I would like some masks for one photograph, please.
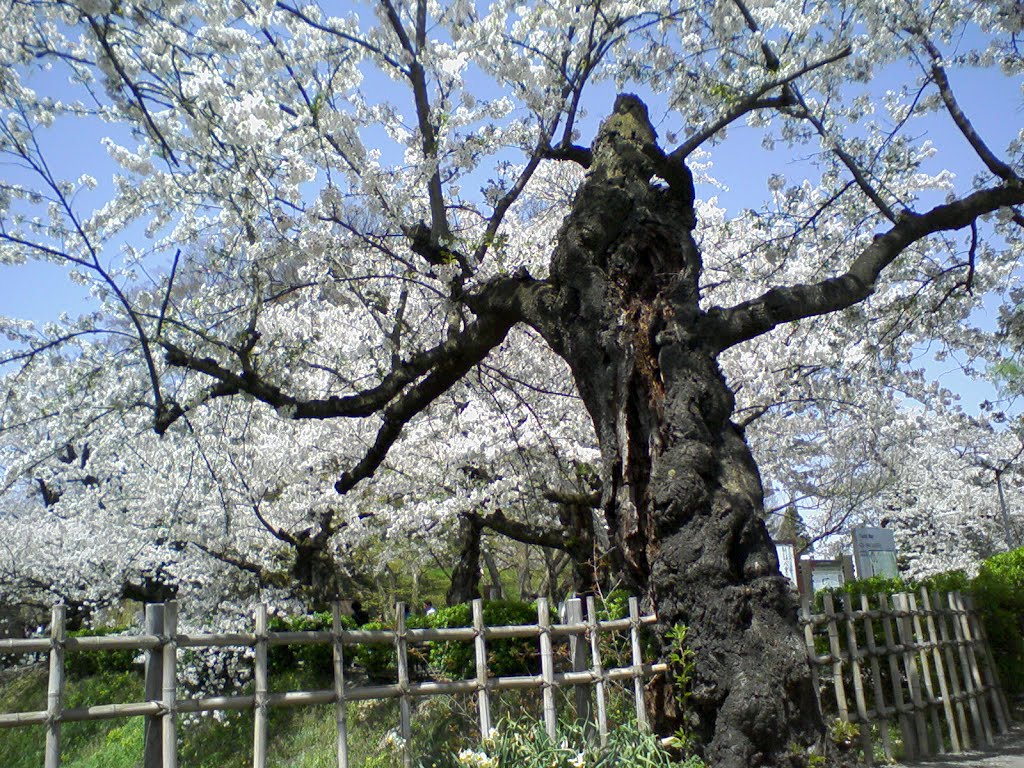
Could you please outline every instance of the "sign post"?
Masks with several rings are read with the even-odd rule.
[[[853,528],[853,552],[857,578],[862,579],[878,576],[893,578],[898,576],[895,541],[893,531],[885,528],[865,527]]]

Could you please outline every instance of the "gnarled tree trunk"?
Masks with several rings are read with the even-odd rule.
[[[458,519],[459,554],[452,573],[450,585],[446,595],[446,603],[450,606],[471,601],[480,597],[479,585],[481,576],[481,524],[478,517],[472,514],[461,514]]]
[[[678,163],[668,186],[650,181],[655,170],[668,179],[644,105],[632,97],[620,97],[595,141],[589,173],[564,224],[551,266],[552,297],[537,328],[569,365],[596,428],[604,463],[603,505],[623,574],[654,601],[662,632],[679,623],[689,626],[688,645],[697,652],[689,725],[702,740],[709,762],[717,768],[788,765],[793,748],[821,748],[823,728],[799,631],[795,602],[780,574],[774,548],[761,519],[763,503],[760,476],[740,430],[729,420],[735,402],[715,360],[721,348],[703,324],[699,300],[700,254],[691,234],[695,223],[692,182],[685,167]],[[663,729],[683,723],[669,695],[656,714]]]

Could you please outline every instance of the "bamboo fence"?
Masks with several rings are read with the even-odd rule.
[[[866,764],[874,764],[876,744],[887,762],[894,758],[896,736],[902,743],[902,759],[908,761],[992,745],[994,736],[1008,730],[1010,717],[987,639],[971,597],[955,592],[931,596],[924,587],[918,592],[891,595],[860,596],[856,607],[850,595],[843,595],[838,609],[830,593],[823,596],[823,614],[812,614],[808,599],[802,603],[801,617],[809,659],[823,714],[857,726],[847,732],[857,743]]]
[[[494,691],[541,689],[545,730],[554,739],[558,720],[555,689],[568,686],[575,690],[575,716],[582,723],[593,723],[590,687],[594,688],[596,704],[596,735],[605,745],[609,731],[606,702],[608,682],[633,680],[633,704],[641,727],[646,725],[643,696],[644,679],[667,670],[667,664],[643,663],[640,628],[657,622],[654,615],[640,615],[638,600],[630,597],[628,618],[598,622],[594,598],[587,598],[585,619],[580,599],[567,600],[565,622],[552,624],[547,599],[538,599],[536,625],[485,626],[481,600],[473,601],[473,627],[407,629],[404,604],[397,605],[394,630],[347,630],[342,627],[340,606],[335,605],[331,631],[268,631],[267,606],[258,606],[252,633],[184,634],[177,630],[178,609],[176,603],[146,605],[145,634],[129,636],[69,637],[65,634],[65,606],[54,606],[49,638],[0,640],[0,653],[49,655],[47,708],[41,711],[0,714],[0,729],[36,725],[46,727],[45,768],[61,766],[61,723],[145,716],[146,730],[143,763],[146,768],[177,768],[178,720],[181,714],[218,711],[254,711],[253,768],[267,766],[268,709],[334,704],[337,733],[337,761],[339,768],[349,768],[347,705],[357,701],[399,699],[398,733],[402,737],[404,765],[412,766],[410,743],[414,698],[475,693],[481,737],[492,734],[491,696]],[[145,651],[145,701],[65,708],[65,651],[128,650]],[[253,685],[251,694],[195,698],[177,698],[179,649],[221,647],[254,649]],[[326,644],[333,648],[333,687],[325,690],[270,693],[268,651],[272,646]],[[410,679],[409,646],[438,641],[473,642],[476,674],[472,679],[449,681]],[[487,642],[509,638],[538,638],[540,654],[540,674],[491,677],[487,665]],[[346,678],[345,649],[358,644],[391,645],[395,651],[397,682],[390,684],[357,684]],[[628,633],[632,665],[608,668],[603,665],[599,639],[603,633]],[[556,671],[554,644],[567,642],[571,671]]]

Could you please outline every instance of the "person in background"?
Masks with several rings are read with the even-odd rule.
[[[431,601],[428,600],[424,602],[425,615],[430,616],[436,613],[436,610]]]

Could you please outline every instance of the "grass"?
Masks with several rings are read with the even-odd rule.
[[[143,725],[140,717],[128,720],[112,720],[62,724],[61,730],[62,764],[65,768],[134,768],[142,751]],[[142,695],[142,680],[132,672],[100,675],[69,683],[65,703],[68,708],[123,701],[138,701]],[[4,730],[0,745],[0,764],[6,768],[37,768],[44,763],[45,727],[38,725]],[[38,711],[46,708],[47,669],[35,667],[0,686],[0,712]]]
[[[333,706],[271,709],[269,723],[268,763],[283,768],[326,768],[337,765],[335,710]],[[141,765],[144,737],[144,718],[136,718],[63,724],[61,731],[62,763],[63,768],[134,768]],[[179,724],[179,763],[190,768],[247,768],[252,765],[253,713],[233,713],[221,719],[207,716]],[[398,720],[397,701],[352,703],[349,708],[349,752],[352,765],[382,768],[401,765],[397,755],[381,749],[385,735]],[[132,673],[104,674],[67,682],[66,706],[70,708],[90,704],[139,701],[143,695],[142,677]],[[0,731],[0,765],[4,768],[38,768],[44,762],[45,726],[35,725]],[[36,711],[46,708],[47,669],[37,666],[0,684],[0,713]],[[279,676],[275,688],[282,690],[327,688],[331,684],[299,669]]]
[[[268,764],[282,768],[329,768],[337,765],[335,707],[327,706],[270,709]],[[416,702],[411,745],[417,766],[451,766],[455,753],[480,744],[474,695],[430,697]],[[144,742],[144,718],[136,718],[63,724],[61,732],[62,768],[139,768]],[[253,712],[180,719],[179,723],[179,763],[188,768],[247,768],[252,765]],[[402,768],[401,753],[394,739],[399,719],[397,700],[353,702],[347,707],[349,765],[365,768]],[[141,674],[108,672],[67,682],[66,707],[79,707],[94,704],[139,701],[144,697]],[[39,666],[0,681],[0,713],[36,711],[46,708],[47,669]],[[37,768],[44,763],[45,727],[40,725],[0,730],[0,767],[5,768]],[[540,712],[539,692],[495,694],[491,707],[495,723]],[[301,667],[276,674],[274,690],[312,690],[330,688],[333,682]],[[622,722],[615,715],[628,713],[632,694],[625,690],[609,702],[613,722]],[[559,709],[569,711],[567,699]]]

